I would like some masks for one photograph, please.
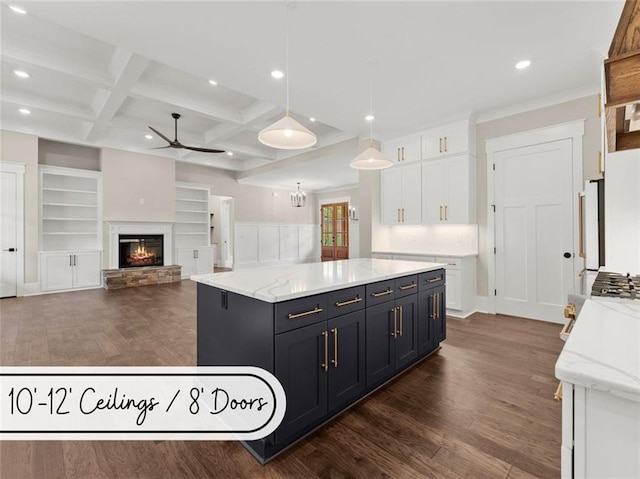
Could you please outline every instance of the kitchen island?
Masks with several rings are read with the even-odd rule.
[[[445,265],[434,263],[362,258],[342,261],[275,266],[195,276],[190,277],[197,283],[197,361],[199,366],[258,366],[274,374],[284,387],[287,399],[287,410],[284,420],[274,433],[261,440],[242,443],[256,458],[263,463],[421,360],[438,350],[446,335]]]

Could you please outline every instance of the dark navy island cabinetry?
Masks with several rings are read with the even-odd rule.
[[[267,268],[193,277],[197,282],[197,361],[200,366],[232,365],[261,367],[275,375],[285,390],[287,401],[285,418],[275,433],[261,440],[242,443],[263,463],[406,369],[438,349],[440,341],[445,339],[445,272],[440,265],[430,263],[361,259],[317,264]],[[264,289],[252,275],[263,275]],[[251,284],[241,287],[243,280]]]

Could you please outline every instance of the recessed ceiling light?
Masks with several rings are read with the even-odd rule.
[[[231,151],[227,151],[227,155],[229,156],[233,156],[235,154]]]
[[[21,14],[26,14],[27,12],[23,9],[20,7],[14,5],[10,5],[9,8],[16,13]]]
[[[310,116],[309,121],[314,122],[317,120],[313,117],[311,117]]]
[[[530,66],[531,62],[532,61],[526,60],[524,60],[519,62],[514,66],[518,69],[525,69]]]
[[[365,115],[365,120],[369,121],[373,121],[375,119],[374,115],[370,114],[366,116]]]
[[[29,78],[30,75],[27,72],[19,70],[15,70],[14,72],[16,76],[20,77],[21,78]]]
[[[278,70],[275,70],[271,72],[271,76],[276,79],[280,79],[284,77],[284,73],[283,72]]]
[[[149,139],[153,139],[153,136],[151,134],[147,134],[146,133],[145,138],[151,140]]]
[[[21,108],[20,107],[19,112],[25,115],[27,115],[31,114],[31,111],[25,108]]]
[[[209,82],[211,85],[216,86],[218,85],[217,81],[216,81],[212,79],[210,79]]]

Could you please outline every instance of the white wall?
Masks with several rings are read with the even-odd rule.
[[[24,242],[24,283],[34,283],[38,281],[38,199],[39,195],[38,188],[38,140],[36,136],[2,130],[0,138],[0,161],[4,161],[25,164],[26,168],[24,179]]]
[[[102,149],[100,155],[103,185],[103,215],[104,221],[138,221],[171,222],[175,221],[175,160],[168,158],[112,149]]]
[[[98,148],[70,144],[53,141],[40,138],[38,141],[38,161],[40,165],[46,165],[89,170],[100,171],[100,149]]]

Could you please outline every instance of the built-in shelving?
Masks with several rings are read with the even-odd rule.
[[[179,185],[176,188],[175,206],[176,216],[174,227],[175,245],[176,248],[187,248],[205,246],[209,246],[209,233],[210,229],[209,214],[209,200],[210,192],[208,188],[195,186]]]
[[[101,240],[101,173],[94,171],[46,166],[40,166],[40,251],[69,251],[98,250],[102,249]]]

